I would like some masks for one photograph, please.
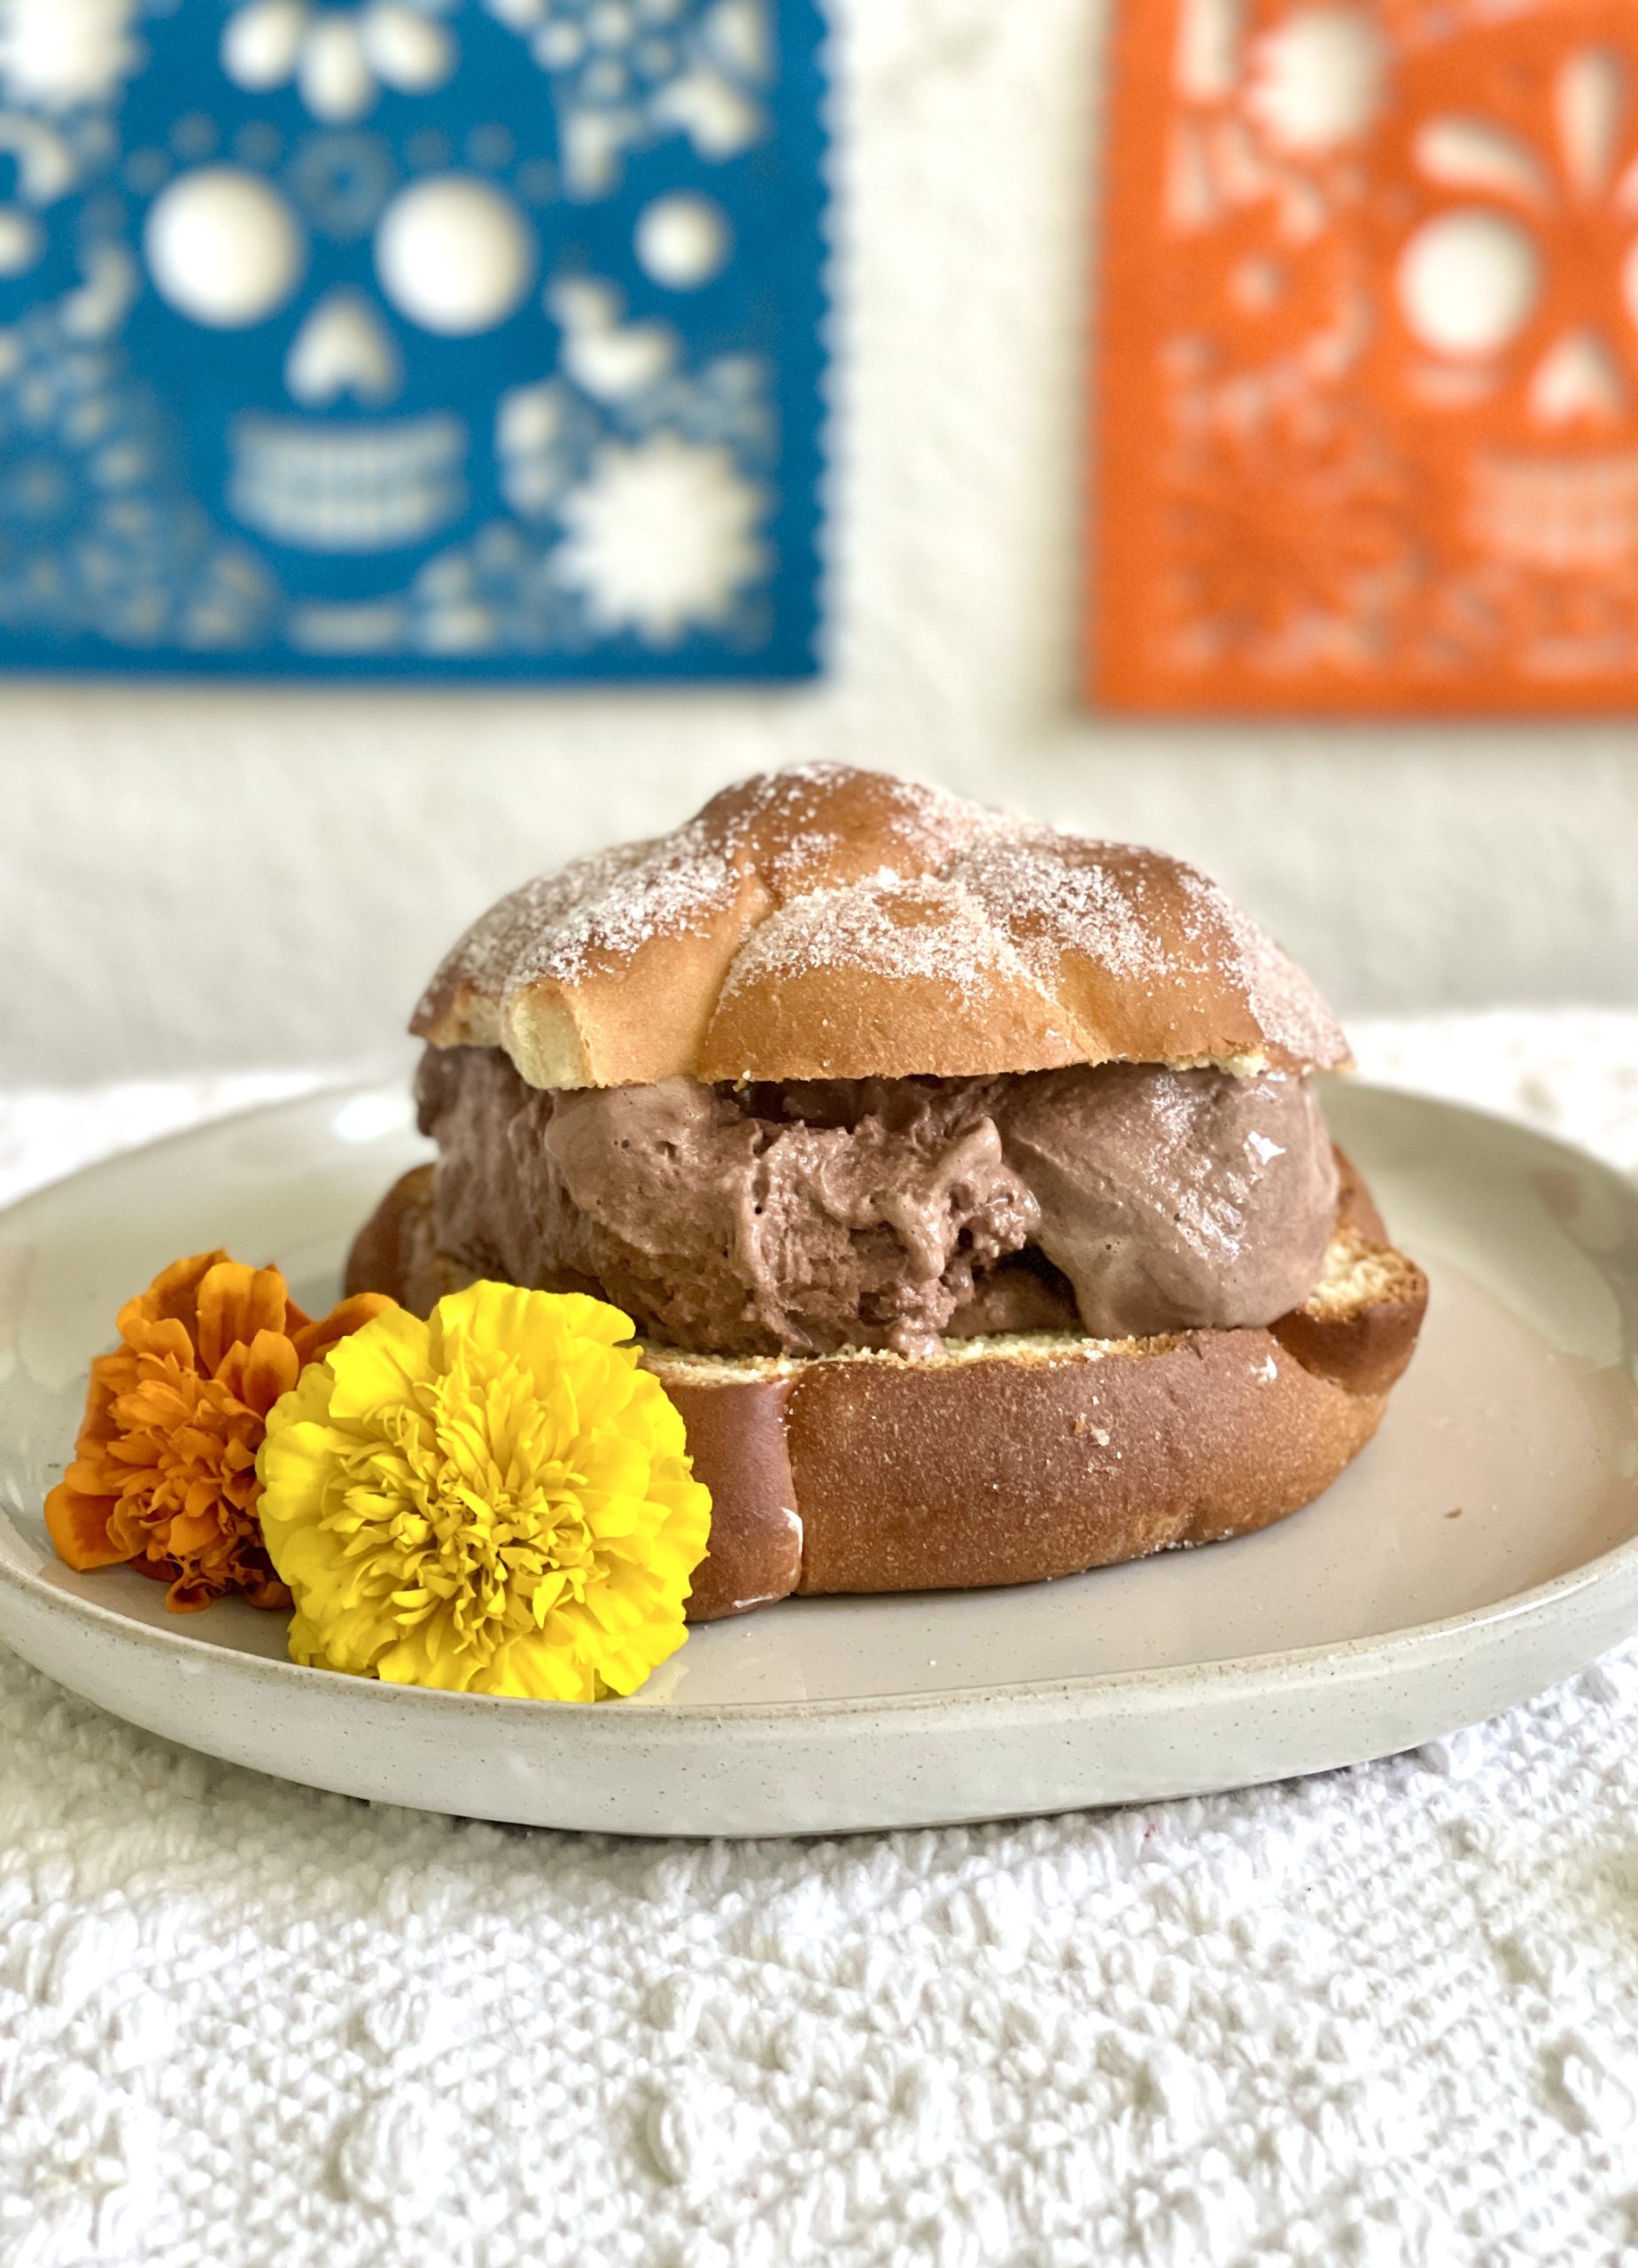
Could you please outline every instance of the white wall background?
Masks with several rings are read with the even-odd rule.
[[[521,877],[603,840],[668,826],[736,773],[824,754],[915,773],[1097,831],[1159,841],[1217,872],[1355,1013],[1500,1001],[1638,1001],[1638,745],[1628,727],[1449,728],[1133,727],[1077,711],[1073,696],[1078,430],[1101,17],[1098,0],[838,0],[842,251],[833,675],[816,688],[774,694],[373,693],[9,681],[0,692],[0,1081],[65,1082],[198,1067],[383,1060],[434,959],[468,918]]]

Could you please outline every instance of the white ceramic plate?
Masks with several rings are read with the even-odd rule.
[[[584,1708],[401,1690],[292,1666],[283,1657],[283,1619],[235,1604],[175,1619],[159,1587],[122,1569],[76,1576],[49,1552],[39,1507],[74,1439],[89,1356],[108,1341],[116,1306],[175,1254],[214,1245],[284,1265],[298,1298],[316,1311],[333,1298],[345,1241],[390,1180],[421,1153],[401,1097],[376,1090],[321,1095],[192,1132],[59,1183],[0,1217],[0,1637],[51,1677],[136,1724],[244,1765],[357,1797],[505,1821],[656,1834],[770,1834],[913,1825],[1175,1796],[1316,1771],[1401,1750],[1525,1698],[1638,1629],[1638,1194],[1610,1169],[1525,1130],[1417,1098],[1337,1085],[1326,1107],[1405,1246],[1429,1267],[1434,1294],[1422,1347],[1375,1444],[1322,1502],[1260,1536],[1021,1590],[791,1603],[699,1631],[633,1700]]]

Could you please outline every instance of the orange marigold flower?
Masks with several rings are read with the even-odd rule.
[[[316,1323],[291,1301],[279,1269],[251,1269],[217,1250],[175,1262],[119,1312],[120,1348],[95,1359],[74,1461],[46,1500],[45,1517],[54,1547],[69,1565],[82,1571],[125,1562],[169,1586],[167,1604],[175,1612],[195,1611],[224,1596],[241,1595],[260,1608],[287,1607],[291,1599],[268,1557],[255,1508],[262,1489],[255,1467],[268,1411],[308,1363],[393,1302],[373,1293],[349,1298]]]

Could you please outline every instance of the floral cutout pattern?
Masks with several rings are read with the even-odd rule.
[[[0,664],[261,672],[782,678],[815,667],[820,457],[821,27],[816,0],[0,0]]]
[[[1598,711],[1638,702],[1638,14],[1618,0],[1131,0],[1121,29],[1102,308],[1086,676],[1090,698],[1140,710],[1316,713]]]
[[[452,33],[437,12],[401,4],[403,0],[370,0],[356,10],[315,9],[305,0],[242,0],[221,29],[221,59],[228,76],[239,85],[265,90],[293,82],[309,114],[330,123],[343,123],[368,115],[385,89],[426,94],[445,84],[455,68],[456,50]]]

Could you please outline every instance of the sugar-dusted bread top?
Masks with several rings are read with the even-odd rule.
[[[990,810],[890,775],[823,763],[753,778],[724,791],[672,835],[593,854],[517,889],[481,919],[448,954],[415,1013],[411,1030],[433,1045],[503,1046],[527,1083],[542,1087],[606,1086],[684,1076],[711,1082],[1018,1072],[1116,1060],[1278,1069],[1343,1067],[1349,1059],[1340,1028],[1311,983],[1213,882],[1158,851],[1094,841]]]

